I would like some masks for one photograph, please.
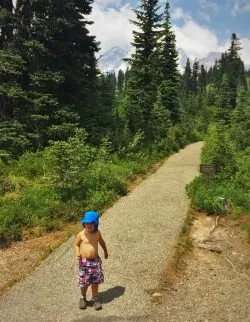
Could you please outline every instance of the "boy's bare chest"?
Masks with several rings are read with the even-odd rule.
[[[87,235],[83,234],[82,237],[82,242],[85,244],[96,244],[98,243],[98,239],[100,237],[96,234],[89,234]]]

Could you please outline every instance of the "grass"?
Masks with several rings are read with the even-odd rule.
[[[68,238],[76,234],[81,228],[80,223],[72,224],[67,223],[63,225],[62,229],[63,230],[51,233],[46,233],[41,229],[38,228],[25,231],[25,238],[28,239],[14,244],[14,248],[10,247],[0,250],[1,257],[7,259],[3,263],[2,269],[0,273],[0,278],[1,282],[0,287],[0,295],[16,283],[31,273],[34,269],[40,265],[42,261],[46,258],[56,249],[69,239]],[[15,252],[18,252],[18,261],[16,258]]]
[[[165,286],[171,285],[178,280],[181,274],[185,269],[186,265],[186,258],[188,254],[192,251],[193,247],[192,240],[190,236],[190,232],[192,225],[194,221],[197,217],[197,212],[193,206],[190,206],[181,231],[176,244],[173,249],[173,252],[169,256],[167,263],[166,273],[164,277],[164,282]]]
[[[179,235],[176,243],[172,251],[168,256],[167,260],[166,271],[163,277],[158,286],[152,289],[146,290],[151,297],[151,301],[160,304],[162,300],[161,296],[154,297],[155,292],[161,295],[180,279],[186,267],[187,257],[191,252],[193,248],[193,244],[190,235],[191,228],[195,219],[199,216],[196,210],[193,206],[190,206],[183,224],[182,229]]]

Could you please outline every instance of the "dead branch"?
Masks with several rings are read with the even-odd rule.
[[[222,257],[225,258],[227,262],[231,265],[234,270],[236,270],[235,267],[231,261],[225,256]]]
[[[215,231],[218,226],[219,215],[218,217],[217,215],[215,223],[215,227],[213,229],[210,233],[211,234]]]

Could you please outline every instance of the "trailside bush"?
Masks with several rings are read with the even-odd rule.
[[[208,132],[205,138],[205,143],[202,149],[201,157],[202,163],[213,164],[216,166],[216,177],[220,180],[230,179],[234,176],[237,171],[236,154],[232,143],[225,132],[225,127],[213,125],[209,127]]]
[[[5,244],[13,240],[19,240],[22,236],[22,230],[23,228],[39,226],[43,227],[47,231],[57,228],[59,222],[55,219],[57,219],[54,214],[55,209],[60,205],[61,201],[60,194],[52,188],[46,187],[38,187],[34,188],[30,188],[25,190],[20,198],[14,199],[2,198],[0,201],[0,243]]]
[[[22,237],[22,228],[25,224],[25,223],[19,210],[18,204],[14,201],[9,201],[4,203],[0,200],[0,247],[5,245],[14,240],[20,240]]]
[[[96,149],[87,145],[86,140],[86,133],[82,130],[78,130],[75,137],[69,138],[68,141],[56,141],[51,143],[51,146],[45,149],[45,165],[46,177],[50,183],[58,187],[63,189],[68,188],[73,188],[73,189],[77,186],[82,185],[84,178],[85,173],[90,163],[93,162],[97,154]]]
[[[15,175],[18,176],[23,176],[29,178],[27,179],[32,179],[36,177],[40,177],[40,176],[44,175],[44,157],[43,159],[44,153],[42,152],[38,152],[34,153],[30,152],[26,152],[26,153],[22,155],[16,163],[11,172]]]
[[[15,185],[11,180],[9,177],[1,176],[0,177],[0,196],[2,196],[7,193],[10,192],[16,191],[15,190]]]
[[[240,152],[237,156],[238,171],[236,174],[235,178],[235,182],[236,186],[249,192],[250,190],[250,147],[249,147],[242,152]]]
[[[194,179],[190,184],[188,184],[186,188],[188,196],[191,198],[194,204],[198,209],[203,211],[209,214],[218,214],[218,215],[227,213],[228,210],[226,204],[226,200],[230,198],[230,194],[231,190],[230,183],[220,184],[217,182],[210,180],[208,187],[205,186],[205,180],[203,176],[199,176]]]

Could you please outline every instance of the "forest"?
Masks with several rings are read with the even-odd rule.
[[[232,34],[229,47],[209,69],[195,61],[187,60],[184,72],[179,70],[175,35],[171,22],[169,2],[167,0],[163,10],[159,0],[141,0],[140,5],[135,11],[136,19],[130,22],[136,27],[133,33],[134,54],[126,59],[128,66],[126,71],[120,70],[118,74],[100,72],[96,58],[101,45],[87,29],[92,22],[88,18],[92,10],[93,0],[17,0],[14,7],[13,0],[1,0],[0,5],[0,230],[0,247],[22,238],[24,230],[40,226],[44,231],[61,230],[63,223],[77,221],[86,209],[95,209],[102,212],[120,196],[127,193],[129,183],[139,175],[146,174],[155,163],[192,142],[203,141],[202,162],[216,165],[216,173],[211,177],[207,188],[202,174],[187,186],[187,192],[198,209],[210,214],[226,214],[244,217],[244,228],[250,232],[250,72],[246,70],[240,56],[241,44],[236,33]],[[225,205],[224,200],[230,201],[230,211]]]

